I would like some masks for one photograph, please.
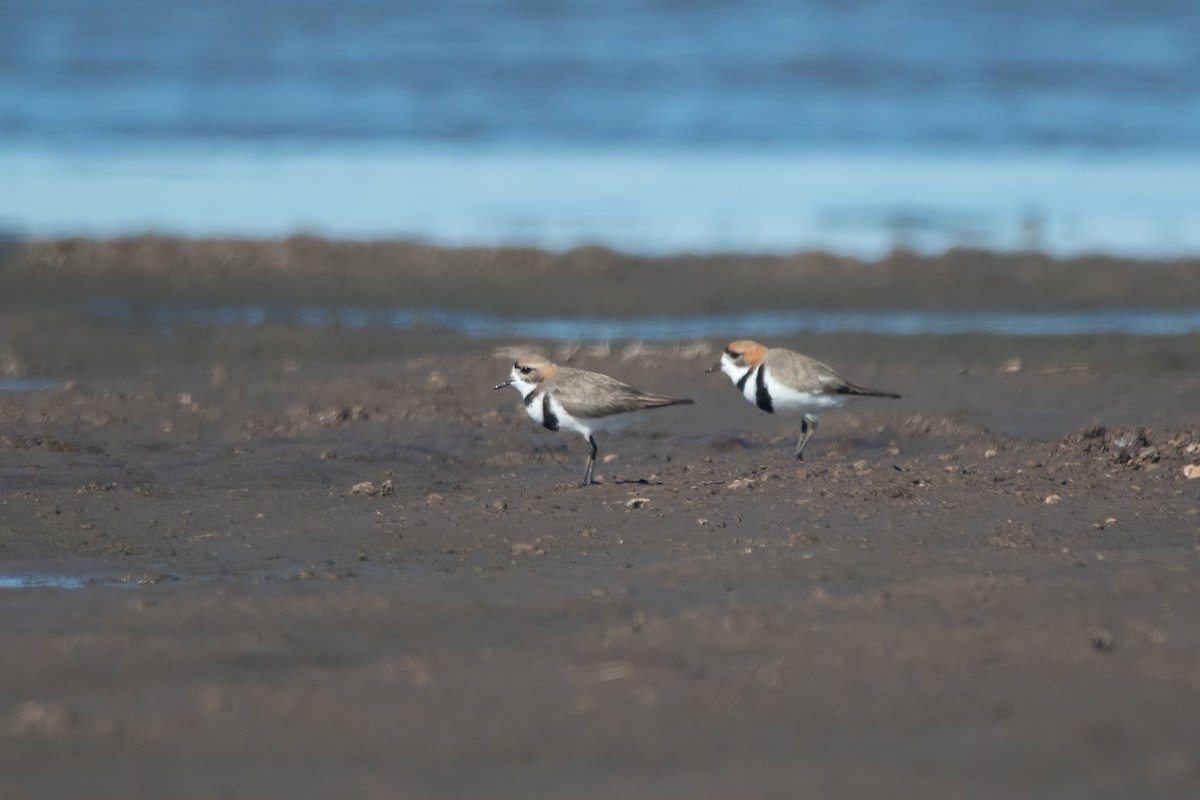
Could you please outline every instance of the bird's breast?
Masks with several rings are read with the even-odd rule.
[[[528,414],[533,420],[539,424],[544,424],[545,416],[545,392],[540,392],[532,390],[524,395],[524,406]]]
[[[741,375],[735,378],[735,384],[739,390],[748,401],[755,402],[757,389],[756,384],[756,379],[757,373],[762,366],[746,369]]]

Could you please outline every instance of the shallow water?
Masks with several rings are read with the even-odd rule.
[[[0,574],[0,589],[43,588],[65,588],[72,589],[81,588],[85,585],[84,581],[78,578],[60,575],[40,574],[17,575],[5,574]]]
[[[58,381],[45,378],[0,377],[0,392],[32,392],[49,390],[59,385]]]
[[[1200,253],[1200,158],[1191,153],[1109,152],[1089,155],[1058,152],[861,151],[850,148],[753,150],[624,147],[606,148],[384,144],[217,148],[206,144],[165,145],[155,142],[134,151],[62,152],[38,144],[0,148],[0,171],[9,190],[0,194],[0,227],[35,236],[135,234],[150,231],[187,236],[277,237],[299,231],[344,238],[402,238],[453,246],[527,245],[559,250],[592,243],[643,254],[727,251],[780,253],[822,249],[875,260],[897,246],[934,253],[958,246],[998,250],[1042,250],[1060,257],[1095,253],[1168,259]]]
[[[970,333],[1035,336],[1118,334],[1137,336],[1176,336],[1200,333],[1200,309],[1113,309],[1073,312],[916,311],[912,310],[834,311],[817,310],[761,311],[733,314],[607,318],[571,317],[512,317],[482,312],[408,308],[372,309],[353,307],[274,307],[262,305],[139,305],[119,299],[89,303],[88,312],[97,319],[159,328],[165,331],[187,326],[218,327],[281,324],[315,328],[377,329],[398,330],[429,328],[478,337],[517,336],[559,340],[675,340],[745,334],[781,336],[805,333],[868,333],[893,336],[952,335]]]

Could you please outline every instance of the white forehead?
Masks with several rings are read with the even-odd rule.
[[[724,353],[720,361],[721,371],[733,378],[737,378],[744,368],[737,365],[735,360],[729,353]]]
[[[510,379],[513,384],[525,389],[531,388],[536,385],[529,380],[529,376],[522,373],[519,366],[514,363],[510,375]]]

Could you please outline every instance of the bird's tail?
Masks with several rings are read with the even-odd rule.
[[[836,393],[850,395],[883,397],[895,399],[900,399],[901,395],[897,394],[871,389],[848,383],[838,389]]]
[[[676,405],[687,405],[694,404],[694,400],[686,398],[680,398],[658,395],[641,395],[640,399],[646,408],[662,407]]]

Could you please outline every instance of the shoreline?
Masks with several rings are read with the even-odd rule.
[[[18,142],[0,154],[8,192],[0,198],[0,223],[40,236],[76,233],[123,234],[148,230],[170,231],[181,236],[277,236],[305,230],[348,238],[419,237],[438,243],[527,245],[564,249],[593,242],[632,252],[666,254],[687,250],[772,252],[822,248],[874,259],[899,246],[930,253],[961,246],[1006,250],[1041,249],[1060,255],[1106,252],[1164,257],[1200,253],[1197,187],[1200,183],[1200,159],[1179,148],[1141,155],[1107,149],[1034,153],[1017,151],[885,152],[831,149],[817,151],[704,149],[496,148],[467,143],[457,146],[402,147],[188,148],[161,147],[43,149]]]
[[[0,259],[0,297],[13,304],[95,296],[147,301],[178,299],[224,303],[255,302],[380,307],[424,307],[532,315],[631,316],[653,314],[705,314],[792,309],[1069,312],[1102,309],[1191,309],[1200,304],[1200,259],[1138,260],[1099,256],[1059,260],[1037,252],[1003,254],[959,248],[934,257],[899,250],[876,262],[813,252],[776,256],[725,253],[645,258],[594,246],[558,252],[525,248],[446,248],[401,241],[344,241],[302,236],[273,240],[206,240],[147,235],[129,238],[16,241]]]

